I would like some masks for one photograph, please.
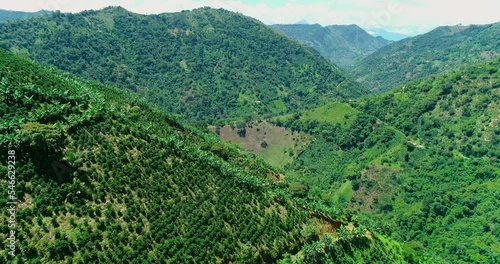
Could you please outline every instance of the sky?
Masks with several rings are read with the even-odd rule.
[[[413,35],[424,33],[436,27],[444,25],[471,24],[486,24],[500,21],[500,1],[496,0],[358,0],[201,0],[87,0],[83,1],[67,0],[17,0],[15,1],[0,1],[0,9],[25,11],[52,10],[60,10],[64,12],[77,12],[90,9],[100,9],[107,6],[121,6],[130,11],[143,14],[155,14],[169,12],[176,12],[206,6],[225,9],[238,12],[258,19],[266,24],[287,24],[302,21],[320,24],[324,26],[336,24],[356,24],[369,31],[381,28],[391,32]]]

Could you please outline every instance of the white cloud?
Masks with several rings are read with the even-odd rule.
[[[58,9],[65,12],[77,12],[87,9],[98,9],[112,5],[119,5],[131,11],[146,14],[173,12],[205,6],[226,9],[239,12],[258,19],[267,24],[282,23],[294,23],[304,19],[312,23],[318,23],[323,25],[340,24],[357,24],[366,28],[384,28],[388,30],[401,32],[418,33],[440,25],[469,24],[484,24],[500,21],[500,2],[496,0],[476,0],[472,1],[432,0],[329,0],[305,1],[290,0],[280,6],[270,5],[270,1],[262,1],[256,4],[249,4],[240,0],[102,0],[89,0],[85,1],[63,0],[19,0],[15,1],[1,1],[0,8],[15,10],[36,11],[42,9],[54,10]]]

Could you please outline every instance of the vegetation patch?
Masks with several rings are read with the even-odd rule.
[[[298,156],[310,143],[310,137],[305,133],[293,132],[292,130],[277,126],[265,121],[259,121],[247,124],[241,128],[228,125],[221,127],[209,127],[212,131],[217,133],[222,140],[229,142],[237,143],[238,145],[262,158],[270,164],[278,167],[282,167],[293,161],[294,157]]]

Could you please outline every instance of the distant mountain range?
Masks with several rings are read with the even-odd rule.
[[[351,72],[365,87],[380,92],[384,92],[414,79],[448,70],[455,69],[461,65],[469,65],[500,56],[500,23],[483,25],[457,26],[447,26],[439,27],[427,33],[395,42],[380,49],[358,62]]]
[[[270,26],[276,29],[293,39],[310,47],[318,51],[323,56],[335,64],[344,69],[348,69],[352,67],[363,58],[384,46],[392,42],[381,37],[375,37],[369,34],[357,25],[333,25],[324,27],[318,24],[295,24],[283,25],[278,24]]]
[[[17,20],[21,19],[25,19],[33,17],[38,17],[51,14],[53,12],[51,11],[43,10],[35,12],[28,12],[18,11],[6,10],[0,9],[0,22]]]
[[[409,34],[405,34],[394,32],[388,31],[384,29],[380,28],[376,29],[367,29],[367,32],[374,36],[379,36],[384,38],[385,39],[394,41],[398,41],[403,39],[406,38],[414,36],[414,35]]]

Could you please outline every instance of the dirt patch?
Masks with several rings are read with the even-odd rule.
[[[487,52],[482,52],[480,55],[482,58],[490,60],[489,59],[497,58],[496,57],[500,56],[500,54],[494,51],[485,51]]]
[[[227,125],[222,127],[209,126],[208,128],[219,136],[224,141],[235,143],[241,146],[245,149],[261,157],[269,163],[275,166],[281,167],[292,161],[294,157],[301,153],[310,143],[310,136],[304,133],[295,132],[283,127],[276,126],[266,121],[257,121],[247,124],[244,128],[239,128]]]
[[[266,175],[267,177],[272,179],[273,183],[278,183],[283,181],[285,177],[285,175],[283,174],[276,174],[272,172],[268,172]]]
[[[328,234],[333,234],[337,232],[337,230],[340,226],[341,225],[336,222],[334,222],[326,219],[320,218],[314,218],[314,224],[320,227],[319,235],[320,239],[323,235]]]
[[[388,167],[376,164],[372,164],[366,169],[361,172],[361,176],[359,180],[359,189],[353,192],[349,206],[354,209],[359,211],[366,212],[380,211],[381,210],[392,211],[392,202],[391,200],[394,194],[394,189],[400,169],[396,168]]]

